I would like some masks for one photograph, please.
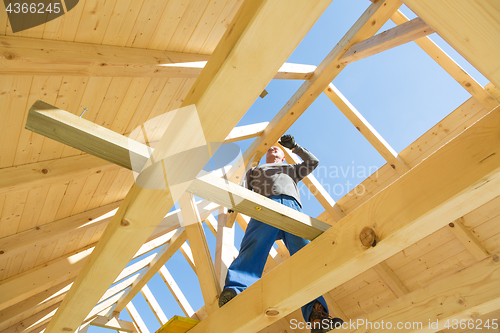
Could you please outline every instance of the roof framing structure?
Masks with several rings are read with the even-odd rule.
[[[0,280],[0,332],[84,332],[91,325],[127,332],[149,333],[148,329],[131,300],[142,293],[161,327],[169,320],[146,284],[158,272],[186,316],[200,321],[190,332],[266,332],[303,332],[288,325],[297,316],[299,307],[322,294],[333,313],[346,319],[423,322],[439,320],[440,325],[421,329],[446,332],[445,320],[500,317],[500,230],[498,226],[500,195],[500,89],[500,5],[494,0],[377,0],[367,4],[367,9],[319,66],[287,64],[286,59],[332,1],[328,0],[246,0],[217,10],[233,20],[218,31],[212,47],[193,49],[176,47],[183,34],[169,36],[171,47],[141,47],[141,36],[121,42],[117,31],[101,40],[77,34],[75,40],[43,40],[40,35],[26,33],[19,37],[0,31],[1,76],[28,92],[25,117],[16,121],[28,129],[18,133],[19,145],[29,142],[30,148],[19,152],[0,149],[0,269],[6,269]],[[336,203],[312,174],[303,181],[326,211],[316,218],[292,210],[237,185],[245,169],[256,164],[266,152],[323,92],[388,163],[361,183],[367,194],[356,195],[357,187]],[[348,64],[413,40],[473,96],[406,149],[398,154],[331,82]],[[221,309],[216,304],[227,265],[237,254],[232,235],[235,221],[244,230],[249,216],[313,241],[291,258],[281,241],[272,249],[262,278]],[[306,80],[270,123],[234,127],[273,78]],[[195,312],[164,265],[179,249],[198,278],[205,305]],[[223,178],[217,173],[197,175],[220,145],[250,138],[255,140]],[[93,88],[92,103],[103,110],[113,110],[112,99],[122,99],[129,122],[100,115],[86,120],[76,113],[82,85]],[[491,82],[484,88],[426,36],[436,32]],[[37,223],[15,218],[18,209],[14,202],[23,200],[44,212]],[[169,100],[170,119],[141,139],[146,121],[160,115],[160,104]],[[410,260],[427,262],[448,252],[451,263],[422,268]],[[211,257],[202,223],[216,236],[216,258]],[[167,24],[160,19],[149,45],[162,44],[159,32]],[[419,16],[410,21],[398,9],[403,3]],[[368,287],[379,288],[379,293],[352,303]],[[59,210],[36,198],[45,195],[60,203]],[[180,90],[164,95],[161,86],[169,83]],[[133,322],[118,320],[118,314],[126,308]],[[136,4],[116,5],[115,12],[128,12]],[[285,148],[287,162],[296,163],[299,158]],[[397,26],[376,34],[389,19]],[[22,110],[21,102],[13,98],[8,107]],[[67,82],[64,92],[50,93],[62,82]],[[50,158],[33,161],[36,152]],[[118,78],[130,83],[123,89],[119,83]],[[121,26],[120,30],[133,32],[136,28]],[[168,213],[177,201],[181,208]],[[39,76],[24,88],[31,76]],[[142,107],[149,115],[138,115]],[[139,15],[151,17],[153,11]],[[196,203],[193,195],[204,199]]]

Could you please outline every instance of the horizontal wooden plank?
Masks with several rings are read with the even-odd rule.
[[[189,187],[188,191],[195,195],[256,219],[262,222],[307,239],[311,240],[315,238],[331,226],[306,215],[291,208],[285,206],[236,184],[212,175],[207,175],[202,177],[195,179]]]
[[[430,27],[420,18],[415,18],[415,19],[390,29],[351,46],[347,52],[341,57],[340,62],[344,64],[347,64],[373,55],[412,41],[427,36],[435,31]]]

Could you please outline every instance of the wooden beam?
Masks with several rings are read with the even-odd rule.
[[[139,333],[149,333],[149,331],[146,325],[140,316],[138,312],[132,302],[131,302],[127,304],[126,309],[135,324],[138,329]]]
[[[366,332],[366,322],[380,323],[382,319],[386,323],[391,323],[394,330],[398,322],[409,323],[412,327],[404,331],[411,332],[436,332],[442,330],[447,321],[451,327],[455,319],[460,323],[474,322],[477,317],[500,309],[500,285],[497,281],[500,277],[500,263],[498,255],[494,255],[451,274],[373,311],[361,316],[356,319],[362,324],[355,329],[347,329],[346,332]],[[388,328],[380,329],[380,324],[378,328],[370,328],[369,332],[386,332]],[[434,325],[429,326],[430,322]]]
[[[434,32],[434,30],[430,27],[420,18],[415,18],[415,19],[390,29],[351,46],[347,52],[341,57],[340,61],[344,64],[348,64],[398,46],[426,36]]]
[[[402,3],[398,0],[381,0],[372,4],[362,15],[352,27],[315,70],[313,77],[302,85],[273,119],[265,130],[265,134],[256,139],[243,154],[243,164],[235,165],[229,173],[231,182],[239,182],[244,173],[245,167],[251,159],[257,163],[265,153],[269,147],[273,145],[302,114],[343,69],[345,65],[341,64],[340,59],[351,46],[374,35],[386,22],[399,7]]]
[[[216,237],[215,266],[216,273],[218,278],[221,290],[222,290],[225,284],[225,280],[227,273],[228,268],[235,258],[233,249],[234,247],[234,235],[235,231],[234,227],[226,227],[226,223],[228,216],[227,209],[220,207],[218,215],[218,227]]]
[[[500,107],[484,117],[423,161],[332,227],[300,251],[300,255],[293,256],[278,267],[248,288],[226,305],[193,328],[191,333],[210,331],[224,323],[225,332],[253,332],[265,327],[314,298],[338,286],[443,227],[448,223],[489,201],[500,194]],[[265,315],[270,308],[279,313],[272,317]],[[249,310],[241,313],[242,306]],[[367,239],[366,235],[372,235],[374,239]],[[290,282],[283,286],[284,279]]]
[[[124,332],[130,332],[134,333],[137,332],[136,328],[132,322],[125,321],[114,317],[110,318],[102,316],[98,316],[90,322],[90,325],[100,327],[117,330],[117,331]]]
[[[324,92],[330,99],[357,129],[395,170],[401,175],[410,169],[405,162],[396,152],[357,110],[343,95],[331,82],[324,91]]]
[[[500,104],[485,88],[484,88],[447,54],[428,37],[424,37],[414,41],[418,45],[447,72],[480,103],[489,110],[491,110]],[[391,18],[394,23],[398,25],[404,24],[410,20],[402,13],[398,10]]]
[[[185,193],[179,201],[184,223],[192,251],[197,274],[206,308],[209,314],[215,311],[218,307],[217,301],[221,290],[210,253],[203,228],[202,221],[194,204],[194,200],[191,194]]]
[[[162,278],[169,289],[182,310],[187,317],[193,317],[194,311],[182,292],[169,272],[165,266],[162,266],[159,271],[159,273]]]
[[[0,195],[26,190],[39,186],[58,183],[81,177],[88,176],[95,173],[105,172],[119,169],[119,167],[99,158],[87,154],[83,154],[54,160],[45,161],[0,169]]]
[[[60,238],[62,238],[78,229],[82,231],[92,227],[108,223],[115,210],[123,201],[119,201],[103,206],[99,207],[65,218],[8,236],[0,238],[0,258],[4,260],[25,251],[35,249]]]
[[[496,42],[500,33],[500,4],[495,0],[459,0],[455,1],[449,0],[440,1],[428,0],[402,0],[406,5],[430,26],[446,41],[498,88],[500,85],[500,64],[498,60],[500,56],[500,43]]]
[[[168,322],[168,319],[158,303],[155,298],[153,294],[150,290],[147,285],[144,285],[142,289],[141,288],[141,293],[150,307],[160,324],[163,325]]]
[[[163,77],[194,78],[198,77],[209,59],[209,55],[207,55],[125,47],[50,40],[44,41],[38,39],[8,36],[0,36],[0,75],[39,75],[43,76],[58,75],[96,77]],[[314,71],[315,65],[284,64],[275,77],[277,79],[309,79]]]
[[[329,4],[330,0],[248,0],[243,2],[230,25],[182,104],[183,112],[170,113],[173,119],[145,167],[150,168],[139,176],[144,188],[134,184],[94,250],[87,264],[79,275],[47,328],[48,333],[63,332],[75,329],[124,267],[147,237],[185,191],[194,177],[200,172],[213,153],[253,103],[255,99],[265,88],[278,70]],[[179,184],[171,183],[163,189],[152,189],[168,180],[186,180]],[[190,148],[205,147],[202,155],[198,149]],[[164,170],[168,170],[168,179],[164,178]],[[237,94],[238,98],[226,98]],[[266,62],[254,61],[265,58]],[[283,38],[285,32],[289,38]]]
[[[247,189],[218,177],[210,175],[207,175],[196,179],[192,182],[188,189],[190,193],[256,219],[260,221],[299,236],[310,240],[315,238],[330,227],[329,225],[306,215],[293,209],[280,204]]]
[[[179,228],[171,238],[167,244],[157,253],[149,265],[134,282],[131,289],[126,293],[122,297],[118,302],[115,311],[121,312],[125,307],[143,288],[146,284],[158,271],[175,253],[186,240],[186,232],[183,228]]]
[[[488,252],[479,240],[467,228],[463,223],[463,218],[460,218],[448,224],[448,228],[455,236],[474,257],[477,260],[481,260],[490,254]]]

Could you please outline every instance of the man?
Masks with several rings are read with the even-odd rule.
[[[307,150],[296,144],[294,138],[290,135],[285,135],[281,137],[279,144],[290,149],[304,161],[294,165],[284,163],[285,157],[284,153],[279,147],[273,146],[266,153],[266,164],[250,169],[247,173],[245,179],[245,184],[247,188],[256,192],[284,205],[300,211],[302,207],[297,184],[317,167],[319,160]],[[221,307],[261,277],[270,250],[275,240],[282,238],[291,256],[310,242],[309,241],[251,218],[241,244],[239,255],[228,268],[224,289],[219,298],[219,306]],[[340,318],[329,318],[327,304],[322,296],[301,307],[304,319],[312,324],[312,332],[317,333],[326,332],[343,322]]]

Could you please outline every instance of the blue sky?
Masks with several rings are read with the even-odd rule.
[[[398,153],[471,96],[462,87],[413,42],[348,65],[333,82],[336,86],[394,149]],[[385,161],[323,93],[287,132],[295,137],[296,141],[317,156],[323,169],[315,172],[316,177],[328,188],[333,199],[337,200],[366,178],[369,169],[373,170],[383,165]],[[318,65],[371,3],[366,0],[334,0],[330,6],[291,56],[287,62]],[[259,98],[239,123],[243,125],[271,120],[304,81],[273,80],[266,89],[269,93],[264,99]],[[178,251],[169,261],[166,266],[195,310],[204,305],[197,278],[183,256]],[[184,314],[157,273],[148,285],[168,317]],[[488,83],[486,79],[434,33],[431,38],[483,86]],[[141,294],[132,301],[151,332],[155,332],[160,326]],[[302,199],[305,213],[315,217],[324,211],[313,196],[303,192]],[[208,243],[214,256],[215,238],[205,226]],[[237,227],[235,244],[238,249],[243,232]],[[325,167],[329,175],[333,169],[340,171],[340,177],[325,177]],[[414,14],[404,6],[400,9],[410,18],[415,18]],[[239,142],[242,152],[248,147],[252,140]],[[125,320],[132,320],[124,310],[119,317]],[[92,326],[88,332],[100,332],[105,330]],[[380,31],[396,26],[389,21]],[[356,173],[363,169],[367,170],[365,175]],[[353,178],[352,167],[357,171]]]

